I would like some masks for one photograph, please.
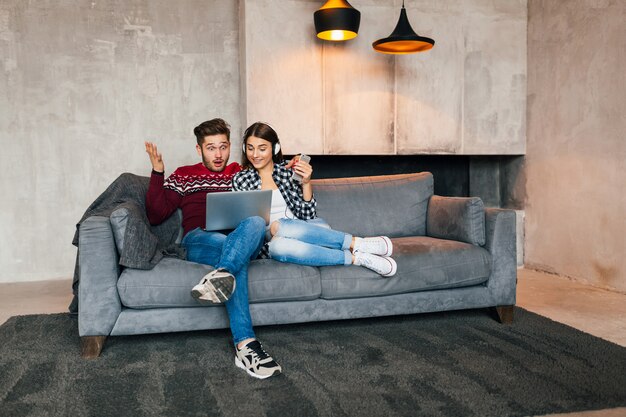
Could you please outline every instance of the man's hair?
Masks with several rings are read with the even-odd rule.
[[[281,150],[274,155],[274,150],[276,146],[280,141],[276,132],[273,128],[266,123],[260,122],[256,122],[247,128],[243,136],[243,145],[242,152],[243,150],[242,167],[244,169],[254,169],[248,159],[245,150],[247,143],[247,139],[252,136],[260,138],[269,141],[272,146],[272,159],[274,163],[280,163],[283,159],[283,155]]]
[[[202,146],[204,142],[204,138],[207,136],[211,136],[215,135],[222,134],[226,135],[228,141],[230,141],[230,125],[220,118],[217,118],[204,122],[194,128],[194,134],[196,137],[198,146]]]

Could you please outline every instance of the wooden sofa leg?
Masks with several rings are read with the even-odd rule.
[[[514,312],[514,308],[513,304],[508,306],[496,306],[495,309],[499,322],[503,324],[511,324],[513,321]]]
[[[103,348],[104,344],[106,340],[106,336],[85,336],[81,338],[81,357],[85,359],[93,359],[98,358]]]

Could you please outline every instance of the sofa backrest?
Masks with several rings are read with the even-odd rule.
[[[329,223],[333,229],[350,233],[356,236],[368,236],[385,235],[393,237],[426,235],[426,217],[429,199],[433,194],[433,178],[430,172],[420,173],[362,177],[312,180],[314,194],[317,201],[317,215]]]

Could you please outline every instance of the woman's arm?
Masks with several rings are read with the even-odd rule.
[[[310,202],[313,196],[312,185],[310,182],[308,183],[303,183],[302,189],[303,191],[303,197],[304,201]]]
[[[232,191],[245,191],[258,189],[258,185],[256,180],[252,177],[248,171],[241,171],[235,175],[232,180]]]
[[[311,181],[312,174],[313,170],[311,165],[306,162],[298,160],[293,164],[293,170],[297,173],[302,176],[302,188],[303,198],[305,202],[310,202],[313,197],[313,191]]]

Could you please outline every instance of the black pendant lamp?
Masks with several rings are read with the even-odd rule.
[[[324,40],[337,41],[343,41],[355,38],[357,35],[360,23],[360,12],[352,7],[346,0],[328,0],[321,8],[314,13],[314,20],[317,37]]]
[[[401,12],[398,22],[394,30],[389,37],[377,40],[372,45],[377,52],[388,54],[407,54],[426,51],[434,47],[435,41],[430,38],[417,35],[412,28],[409,22],[403,1]]]

